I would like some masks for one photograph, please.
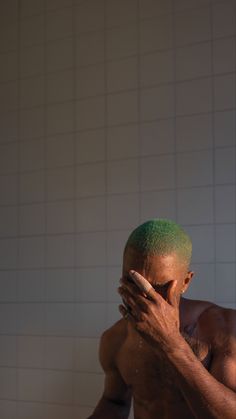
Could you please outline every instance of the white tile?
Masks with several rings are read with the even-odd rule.
[[[16,336],[10,336],[4,335],[0,337],[0,360],[1,366],[5,366],[12,367],[16,366],[17,360],[17,340]]]
[[[19,336],[17,341],[18,349],[18,364],[20,368],[43,368],[44,344],[44,338],[39,336],[40,337],[34,336]]]
[[[172,15],[164,15],[154,19],[141,21],[140,28],[140,49],[141,53],[145,53],[153,51],[172,48],[173,44],[173,34]]]
[[[44,239],[41,237],[34,237],[32,238],[20,238],[19,241],[19,264],[20,268],[40,268],[44,266]]]
[[[193,268],[195,274],[189,287],[189,289],[186,294],[187,298],[214,302],[215,294],[214,268],[214,265],[205,263],[205,264],[194,265]]]
[[[235,3],[232,1],[228,1],[226,2],[222,2],[214,4],[213,5],[213,35],[215,38],[233,35],[235,34]]]
[[[21,47],[28,47],[33,45],[42,44],[44,41],[44,16],[45,15],[41,14],[39,15],[33,16],[29,18],[20,20],[19,24],[20,28],[20,43]]]
[[[74,72],[71,70],[60,71],[55,73],[47,74],[46,83],[47,94],[46,98],[48,103],[53,103],[70,101],[74,99],[75,94],[74,89]]]
[[[0,273],[0,300],[3,301],[16,301],[17,297],[17,271],[11,270],[7,271],[1,270]]]
[[[175,35],[176,39],[176,45],[179,46],[210,40],[211,36],[211,19],[209,6],[205,8],[200,8],[192,10],[187,10],[181,11],[176,14],[176,18],[175,23],[176,27],[176,31]]]
[[[129,89],[133,89],[137,88],[138,84],[138,64],[137,57],[128,58],[116,61],[112,61],[107,63],[107,88],[108,92],[114,92]]]
[[[47,134],[50,135],[54,135],[60,133],[64,133],[73,131],[74,127],[74,106],[75,106],[73,102],[67,102],[65,103],[52,105],[47,107]]]
[[[20,144],[19,167],[22,172],[35,170],[39,170],[43,169],[45,164],[44,159],[44,140],[42,139],[36,139],[38,140],[30,141],[22,141]]]
[[[117,289],[120,285],[119,281],[122,275],[121,269],[122,268],[118,267],[109,266],[108,268],[107,266],[107,301],[110,302],[117,302],[121,303],[122,302],[120,294],[119,294]]]
[[[6,419],[16,419],[17,406],[17,402],[15,401],[2,400],[0,403],[0,416]]]
[[[197,80],[182,82],[176,85],[176,115],[186,115],[190,114],[199,113],[210,112],[212,109],[212,87],[210,78],[206,78]]]
[[[102,197],[79,199],[76,203],[76,231],[78,232],[100,230],[105,230],[106,226],[106,199],[103,195]]]
[[[235,223],[236,221],[236,189],[235,185],[232,185],[228,186],[216,186],[215,189],[215,212],[216,222],[221,223]]]
[[[71,7],[73,3],[73,0],[46,0],[46,9],[49,10],[54,10],[66,7]]]
[[[76,370],[83,372],[93,372],[102,373],[103,371],[99,361],[99,343],[100,339],[94,338],[76,338]]]
[[[47,335],[51,336],[55,335],[56,336],[60,335],[65,337],[68,336],[73,336],[75,332],[75,314],[74,303],[62,303],[56,302],[58,303],[53,303],[45,304],[45,319],[46,331],[45,331]]]
[[[35,46],[27,48],[22,50],[20,56],[20,76],[23,77],[28,77],[33,76],[39,74],[43,74],[44,70],[44,46],[42,45],[35,45]]]
[[[178,220],[181,224],[209,224],[213,222],[213,188],[196,188],[194,189],[187,189],[179,190],[177,198],[177,202]]]
[[[13,52],[6,53],[1,55],[2,59],[1,58],[0,78],[0,82],[6,82],[17,79],[18,77],[17,73],[18,73],[17,61],[18,59],[17,53],[15,51]]]
[[[105,99],[103,95],[98,97],[85,99],[76,102],[76,124],[78,130],[83,130],[99,128],[105,126]]]
[[[174,0],[174,7],[175,11],[183,10],[188,9],[194,9],[199,7],[200,6],[205,6],[210,5],[211,0]]]
[[[107,321],[106,325],[107,327],[111,327],[113,325],[122,318],[122,316],[119,310],[118,304],[116,303],[108,303],[107,308]]]
[[[108,196],[107,207],[107,219],[108,229],[125,229],[134,228],[138,224],[139,218],[139,198],[137,194],[130,194],[128,195]]]
[[[141,92],[141,96],[140,100],[141,100],[140,106],[141,118],[142,121],[154,120],[160,118],[166,118],[174,116],[174,89],[172,83],[171,85],[161,86],[149,89],[143,89]]]
[[[16,110],[18,105],[17,104],[18,93],[17,92],[17,82],[15,81],[10,81],[12,82],[2,83],[0,85],[0,95],[1,99],[0,108],[0,112],[4,112],[14,110]]]
[[[74,161],[74,138],[73,134],[65,134],[51,137],[47,137],[46,144],[46,168],[53,168],[73,165]]]
[[[207,226],[206,224],[201,226],[185,226],[185,230],[189,235],[192,241],[193,250],[192,257],[192,263],[210,263],[214,262],[214,250],[215,246],[214,239],[214,229],[212,225]]]
[[[97,31],[99,32],[94,32],[82,34],[77,38],[76,45],[76,63],[77,67],[85,65],[95,64],[99,62],[104,62],[105,54],[105,37],[103,31]]]
[[[19,400],[23,400],[34,401],[34,400],[41,401],[43,400],[43,371],[38,369],[19,369],[18,374],[18,379],[17,388]]]
[[[102,333],[106,327],[106,303],[92,303],[76,303],[76,312],[75,316],[76,320],[76,335],[80,337],[100,337]]]
[[[108,183],[108,193],[120,193],[133,192],[137,192],[139,187],[138,182],[138,162],[135,158],[135,160],[119,161],[115,162],[109,162],[108,165],[107,181]]]
[[[96,130],[91,130],[78,133],[76,137],[76,162],[78,163],[97,162],[105,159],[105,133],[104,129],[100,129]]]
[[[146,192],[141,194],[141,222],[145,222],[149,219],[158,218],[163,218],[175,220],[176,218],[176,202],[175,192],[172,190],[168,191],[158,191]]]
[[[0,330],[2,335],[15,335],[18,333],[17,328],[17,309],[18,305],[17,304],[13,304],[7,303],[9,304],[1,304],[0,307],[0,312],[1,316],[0,323]]]
[[[0,368],[0,393],[1,399],[14,399],[16,398],[16,394],[17,378],[16,368]]]
[[[236,169],[236,163],[235,146],[234,148],[218,149],[215,150],[215,180],[217,184],[231,183],[235,183]]]
[[[45,275],[45,297],[46,301],[53,301],[68,302],[74,301],[74,288],[75,276],[74,269],[63,269],[52,269],[46,270]]]
[[[220,301],[221,302],[231,303],[235,303],[236,295],[236,289],[235,276],[236,272],[235,268],[235,264],[229,264],[225,263],[221,264],[220,263],[216,264],[216,271],[215,288],[216,300]]]
[[[48,171],[47,180],[47,200],[70,199],[74,198],[74,169],[70,167],[68,168],[61,168]]]
[[[107,129],[107,155],[109,160],[118,159],[123,159],[131,157],[137,157],[139,153],[139,133],[137,125],[125,125],[127,126],[109,127]]]
[[[137,0],[111,0],[108,2],[106,2],[106,6],[107,26],[111,27],[124,24],[128,24],[129,22],[136,21],[137,19],[137,13],[138,9],[137,4]]]
[[[19,115],[20,119],[19,130],[19,134],[20,138],[25,139],[37,138],[45,136],[44,135],[44,108],[40,107],[36,108],[23,110],[21,110]]]
[[[81,233],[76,236],[76,260],[77,266],[81,267],[88,266],[102,266],[106,265],[107,258],[106,255],[106,234],[103,232],[88,232],[86,233]]]
[[[16,50],[18,46],[18,27],[15,22],[13,23],[9,23],[9,25],[1,25],[0,34],[1,34],[0,39],[0,50],[1,52],[5,52],[11,50]]]
[[[118,266],[122,264],[123,254],[124,248],[129,235],[132,229],[123,231],[112,231],[108,232],[108,236],[107,238],[108,242],[107,244],[108,250],[108,266]]]
[[[30,173],[20,174],[20,203],[42,202],[44,200],[45,196],[44,183],[45,183],[44,178],[44,172],[42,171],[37,171]]]
[[[15,175],[9,175],[5,176],[0,176],[0,204],[7,205],[13,205],[17,203],[17,193],[18,187],[17,176]]]
[[[207,42],[194,45],[182,47],[176,49],[176,77],[177,81],[207,76],[211,75],[211,46],[210,42]]]
[[[17,293],[18,301],[23,302],[42,302],[44,298],[44,274],[43,270],[39,269],[40,270],[22,270],[18,272],[18,279],[17,288],[18,286]]]
[[[10,144],[6,144],[0,145],[0,175],[7,175],[12,173],[16,173],[18,169],[18,145],[17,143],[14,143]]]
[[[141,145],[141,149],[140,151],[142,156],[148,155],[152,155],[164,153],[169,153],[174,152],[174,146],[175,148],[174,141],[175,138],[174,133],[174,119],[166,119],[164,120],[160,120],[156,122],[142,124],[140,128]]]
[[[160,51],[150,54],[140,55],[140,80],[141,86],[146,87],[153,85],[162,83],[173,82],[174,76],[174,58],[173,51]]]
[[[74,385],[74,379],[72,371],[50,371],[44,370],[44,388],[45,400],[51,403],[53,402],[58,403],[71,404],[73,403]]]
[[[216,76],[214,79],[214,104],[215,110],[222,110],[234,108],[236,103],[235,98],[235,74],[227,74],[229,75],[220,76]]]
[[[215,145],[218,146],[225,146],[234,145],[236,142],[235,143],[236,133],[236,121],[235,112],[234,110],[232,111],[216,112],[214,115],[214,121],[215,141]]]
[[[18,4],[16,0],[11,0],[7,2],[3,2],[0,7],[1,19],[1,24],[4,24],[2,23],[8,24],[14,22],[14,24],[17,20],[18,14],[18,10],[17,6]]]
[[[9,112],[1,114],[0,117],[0,143],[8,143],[16,141],[18,137],[18,113],[14,111],[13,112]]]
[[[36,419],[40,419],[45,416],[44,415],[44,406],[42,403],[33,401],[32,402],[26,401],[18,401],[17,404],[17,419],[29,419],[33,417]]]
[[[78,68],[76,74],[76,97],[80,99],[81,98],[85,98],[91,96],[101,95],[105,94],[105,68],[104,64],[99,64],[99,63],[91,66],[81,67]]]
[[[202,114],[198,115],[183,117],[178,117],[176,120],[176,145],[177,151],[184,151],[199,150],[208,148],[212,147],[213,143],[212,126],[212,116],[209,114]]]
[[[194,152],[184,153],[177,155],[177,180],[178,186],[182,187],[201,186],[208,185],[212,184],[213,180],[213,157],[211,151],[198,151]]]
[[[126,25],[115,28],[110,29],[107,31],[107,35],[106,52],[108,60],[115,60],[124,57],[128,57],[137,54],[138,48],[138,29],[136,24],[129,23],[131,24]]]
[[[46,220],[45,215],[45,208],[44,204],[32,204],[30,205],[20,205],[19,208],[19,229],[20,235],[35,235],[44,234],[45,232],[45,224]]]
[[[78,34],[82,32],[95,31],[104,28],[104,15],[105,17],[104,8],[104,0],[100,0],[98,3],[96,0],[88,0],[85,2],[81,2],[76,10],[76,28]]]
[[[18,255],[17,257],[18,250],[17,243],[17,239],[7,239],[9,238],[0,240],[0,268],[3,269],[15,269],[17,265]]]
[[[173,188],[175,184],[175,174],[174,155],[164,155],[163,156],[151,157],[143,158],[141,162],[141,187],[142,191],[169,188]]]
[[[77,269],[76,274],[76,301],[83,302],[105,302],[107,293],[106,288],[106,267],[97,267],[95,268],[89,268]]]
[[[74,338],[68,337],[45,337],[45,354],[44,367],[49,369],[53,369],[64,370],[62,369],[72,370],[74,367]]]
[[[48,236],[47,235],[46,254],[46,267],[69,267],[74,266],[75,257],[74,256],[74,239],[73,235],[65,234],[64,235]]]
[[[72,19],[72,9],[70,8],[65,8],[67,9],[62,9],[55,12],[49,12],[46,16],[46,39],[50,41],[53,40],[60,38],[64,38],[72,36],[73,31],[72,24],[73,20]]]
[[[236,46],[235,42],[235,38],[227,38],[225,39],[218,39],[213,42],[213,65],[214,73],[217,74],[223,73],[232,72],[235,70],[235,62],[236,64],[235,56]]]
[[[161,14],[169,13],[171,12],[173,8],[172,4],[172,0],[141,0],[140,3],[140,17],[143,18],[147,18],[160,15]]]
[[[131,92],[119,93],[111,95],[108,95],[107,100],[107,113],[108,125],[117,125],[129,123],[137,122],[138,118],[138,98],[137,91],[133,91]]]
[[[92,164],[87,164],[76,167],[76,189],[77,197],[97,195],[101,194],[105,194],[106,190],[105,173],[105,163],[94,163]]]
[[[235,262],[236,248],[236,225],[234,224],[229,224],[223,225],[216,225],[216,261],[219,262]]]
[[[49,234],[54,234],[61,233],[59,234],[68,233],[74,233],[74,201],[66,201],[64,202],[47,203],[46,208],[46,232]]]
[[[22,303],[18,303],[17,308],[17,333],[20,335],[42,335],[44,332],[44,321],[45,323],[44,307],[43,303],[26,303],[28,304]]]
[[[43,13],[44,6],[41,2],[28,0],[22,0],[21,5],[20,12],[20,16],[21,18],[36,15],[42,13]]]
[[[70,68],[73,66],[73,42],[72,38],[67,38],[60,40],[51,42],[47,44],[46,45],[46,55],[47,71],[49,72],[53,72],[59,70]]]
[[[101,397],[103,392],[104,382],[104,378],[103,374],[81,373],[77,373],[75,379],[75,385],[76,403],[82,406],[96,406],[97,402]]]

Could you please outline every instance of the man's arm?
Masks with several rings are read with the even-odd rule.
[[[131,392],[123,380],[115,364],[115,358],[117,349],[119,346],[119,333],[114,333],[114,326],[111,328],[104,332],[100,340],[99,355],[100,362],[105,373],[104,392],[93,413],[88,419],[127,419],[129,415],[131,403]]]
[[[216,348],[210,372],[210,374],[196,357],[187,343],[183,339],[176,343],[175,349],[169,351],[166,355],[173,369],[180,389],[196,419],[236,419],[236,311],[227,310],[223,324],[218,325],[220,327],[218,347]]]

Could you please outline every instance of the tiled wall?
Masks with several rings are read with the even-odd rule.
[[[73,0],[2,0],[0,5],[0,419],[86,419],[102,393],[103,377],[97,354],[100,333],[119,318],[117,288],[121,269],[122,249],[129,232],[139,223],[152,217],[170,218],[182,224],[193,238],[193,267],[196,275],[187,297],[214,301],[226,307],[236,307],[235,262],[236,249],[235,188],[235,120],[235,1],[187,0]]]

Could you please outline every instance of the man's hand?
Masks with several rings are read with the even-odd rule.
[[[125,305],[129,307],[129,311],[126,306],[120,305],[119,307],[121,314],[131,322],[135,328],[146,341],[155,347],[165,351],[169,349],[173,349],[173,345],[178,344],[178,339],[181,339],[181,335],[179,329],[179,311],[178,300],[175,293],[175,288],[177,284],[176,280],[171,280],[167,293],[167,301],[159,294],[154,289],[148,281],[141,275],[134,271],[130,271],[129,274],[134,281],[134,284],[124,278],[121,279],[122,286],[117,289],[121,295]]]

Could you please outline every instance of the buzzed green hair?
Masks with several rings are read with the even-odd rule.
[[[182,227],[173,221],[166,219],[152,219],[138,226],[130,235],[126,243],[124,251],[124,254],[127,248],[132,248],[145,255],[168,255],[175,252],[179,257],[180,261],[184,262],[188,267],[190,263],[192,252],[192,245],[191,240]]]

